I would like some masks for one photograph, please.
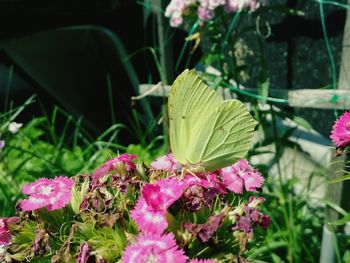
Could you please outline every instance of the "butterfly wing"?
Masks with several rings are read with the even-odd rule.
[[[211,171],[231,165],[246,154],[250,148],[254,129],[257,123],[247,110],[243,103],[237,100],[226,100],[217,105],[212,110],[208,116],[201,116],[201,123],[193,127],[192,137],[188,138],[191,143],[192,144],[188,145],[187,160],[192,164],[201,164],[206,171]]]
[[[219,94],[207,86],[198,76],[195,70],[186,70],[178,76],[174,82],[169,96],[168,103],[169,127],[170,144],[173,155],[180,163],[184,165],[188,163],[189,152],[193,152],[191,148],[195,146],[193,141],[197,135],[198,129],[203,128],[203,117],[208,116],[212,113],[212,110],[220,104],[223,100]]]

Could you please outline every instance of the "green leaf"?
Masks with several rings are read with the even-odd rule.
[[[350,173],[348,174],[347,174],[343,176],[338,177],[334,179],[327,181],[331,184],[332,184],[340,182],[347,180],[350,180]]]
[[[299,125],[309,130],[311,130],[313,128],[311,124],[308,121],[301,117],[297,116],[293,116],[292,120]]]
[[[71,207],[75,214],[79,214],[80,212],[80,206],[85,196],[89,187],[89,179],[86,178],[82,184],[80,190],[78,190],[76,185],[72,188],[72,192]]]
[[[348,213],[348,214],[341,218],[341,219],[331,222],[328,223],[332,225],[337,225],[337,226],[346,224],[347,223],[350,221],[350,213]]]

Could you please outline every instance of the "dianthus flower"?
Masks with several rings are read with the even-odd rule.
[[[178,247],[172,233],[161,235],[154,234],[140,235],[137,239],[135,243],[128,246],[125,250],[122,257],[122,263],[133,263],[162,262],[186,263],[187,257],[182,249]]]
[[[246,9],[252,11],[254,11],[259,8],[260,4],[258,0],[171,0],[165,11],[165,16],[170,18],[170,25],[173,27],[179,27],[183,22],[185,16],[189,15],[189,11],[192,9],[197,10],[197,15],[202,24],[207,21],[213,19],[215,15],[215,10],[220,7],[223,7],[225,11],[229,13],[239,11]]]
[[[259,1],[255,0],[227,0],[225,6],[225,11],[228,12],[234,12],[239,11],[243,9],[249,9],[250,11],[254,11],[258,9],[260,5]]]
[[[11,234],[9,230],[6,222],[6,218],[0,218],[0,246],[2,245],[6,245],[10,244],[11,240]]]
[[[330,137],[335,145],[338,147],[344,148],[349,145],[350,145],[350,112],[345,112],[344,114],[340,116],[336,122],[334,123]]]
[[[131,216],[137,224],[140,231],[146,233],[150,233],[159,234],[163,233],[165,229],[168,225],[166,218],[167,209],[177,200],[181,197],[183,191],[187,186],[186,182],[181,181],[176,178],[168,178],[157,181],[155,184],[148,184],[143,187],[141,191],[141,195],[138,200],[136,205],[131,212]]]
[[[0,246],[5,246],[10,244],[11,242],[11,233],[9,229],[9,225],[17,223],[20,219],[17,217],[12,217],[8,218],[0,218]]]
[[[183,12],[186,8],[188,5],[188,3],[184,0],[172,0],[166,8],[165,12],[165,16],[170,18],[170,24],[172,27],[176,27],[180,26],[183,22],[183,18],[182,16]]]
[[[119,156],[109,160],[96,170],[94,174],[92,175],[94,179],[97,179],[101,178],[110,172],[110,171],[117,170],[117,172],[135,171],[136,170],[136,166],[133,161],[134,160],[138,158],[136,155],[130,154],[125,153],[120,155]]]
[[[159,170],[164,170],[173,173],[181,171],[182,166],[181,165],[174,157],[172,153],[159,157],[154,161],[150,164],[151,168]]]
[[[211,259],[192,259],[188,262],[191,263],[216,263],[216,261]]]
[[[211,172],[204,174],[197,174],[196,177],[192,175],[186,175],[183,182],[186,182],[188,187],[184,192],[181,199],[184,205],[184,208],[191,211],[196,211],[200,210],[203,206],[205,207],[209,207],[213,199],[219,194],[225,194],[227,193],[225,185],[222,183],[217,174]]]
[[[238,162],[231,166],[221,169],[221,174],[224,183],[229,190],[235,193],[239,194],[243,193],[243,190],[245,187],[246,191],[255,192],[263,185],[264,179],[259,171],[255,169],[249,164],[247,160],[241,158]]]
[[[29,211],[36,210],[40,208],[46,207],[49,211],[63,208],[70,202],[71,198],[71,189],[74,185],[74,181],[66,177],[60,176],[53,179],[49,179],[43,178],[39,179],[33,183],[24,185],[22,192],[30,197],[29,198],[20,202],[21,209],[25,211]]]

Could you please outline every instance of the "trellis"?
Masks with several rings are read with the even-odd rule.
[[[330,89],[301,89],[297,90],[277,89],[269,89],[269,96],[271,103],[282,101],[287,102],[288,106],[296,108],[308,108],[330,110],[346,110],[350,109],[350,9],[348,9],[347,16],[344,29],[341,60],[338,83],[336,88]],[[164,24],[169,22],[164,17],[164,1],[160,0],[149,0],[148,3],[152,7],[151,10],[157,18],[158,28],[157,27],[160,62],[162,69],[166,71],[166,76],[161,77],[161,83],[155,84],[141,84],[139,87],[139,93],[143,96],[167,97],[170,92],[169,80],[173,78],[173,62],[170,43],[165,44],[166,34]],[[323,231],[323,235],[320,259],[320,263],[328,263],[336,261],[333,237],[334,233],[332,227],[326,223],[338,220],[338,213],[331,208],[326,207],[326,218]],[[348,190],[350,185],[349,181],[334,184],[328,182],[325,199],[348,210],[349,206],[350,195]],[[333,158],[334,164],[329,168],[328,179],[331,181],[341,175],[335,172],[345,167],[346,157],[341,157]],[[219,87],[218,91],[226,100],[235,96],[229,89]],[[258,94],[256,89],[244,88],[235,90],[239,93]],[[160,84],[161,88],[154,88]],[[348,5],[350,5],[350,0],[348,0]]]

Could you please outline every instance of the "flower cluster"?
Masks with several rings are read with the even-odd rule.
[[[36,210],[40,208],[46,207],[49,211],[63,208],[70,202],[71,198],[71,189],[74,185],[74,181],[66,177],[60,176],[53,179],[42,178],[30,184],[24,185],[23,189],[23,193],[29,196],[29,198],[21,201],[19,205],[21,209],[25,211],[29,211]]]
[[[93,262],[141,262],[214,263],[221,259],[220,255],[230,254],[235,259],[244,260],[241,242],[251,242],[255,227],[267,228],[270,221],[269,216],[261,213],[258,207],[265,199],[253,196],[246,202],[246,195],[241,195],[245,190],[247,194],[257,192],[262,185],[264,180],[261,174],[244,159],[240,160],[231,166],[214,171],[194,174],[185,170],[171,153],[158,158],[147,167],[139,161],[137,156],[129,154],[122,154],[106,162],[91,174],[78,175],[70,178],[60,176],[53,179],[40,179],[23,187],[23,193],[30,197],[19,202],[19,218],[0,218],[0,245],[4,248],[0,254],[0,261],[9,262],[13,261],[20,262],[52,255],[51,262],[76,261],[80,263]],[[208,251],[221,250],[217,254],[206,253],[202,254],[203,246],[213,246]],[[224,244],[234,244],[236,250]]]
[[[171,0],[165,11],[165,16],[170,18],[170,25],[173,27],[179,27],[183,22],[184,16],[188,16],[191,12],[191,10],[196,10],[197,15],[201,22],[205,22],[214,18],[215,14],[215,10],[220,7],[223,7],[226,12],[229,13],[240,11],[244,9],[247,9],[251,11],[254,11],[259,8],[260,4],[258,0]]]

